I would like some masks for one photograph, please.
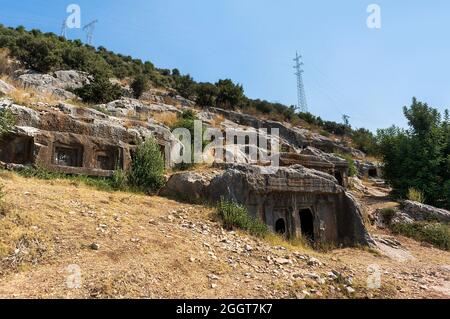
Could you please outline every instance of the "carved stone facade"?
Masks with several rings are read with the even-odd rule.
[[[202,199],[214,203],[223,198],[245,205],[251,215],[265,222],[273,232],[277,232],[289,238],[305,237],[314,242],[323,242],[347,245],[361,244],[367,245],[373,242],[365,228],[363,212],[356,200],[337,183],[335,178],[328,174],[298,165],[276,168],[247,165],[234,165],[222,172],[206,175],[199,173],[179,173],[172,176],[163,190],[162,194],[179,198],[189,190],[189,199]]]
[[[149,136],[154,136],[159,144],[163,153],[165,146],[175,142],[171,138],[170,132],[163,127],[143,122],[132,128],[126,128],[123,124],[121,119],[110,117],[94,110],[65,105],[60,106],[60,110],[39,111],[13,104],[8,101],[3,100],[0,106],[8,108],[16,115],[17,122],[12,132],[0,139],[0,161],[9,166],[34,165],[56,172],[106,177],[111,175],[115,169],[127,169],[131,163],[132,153],[140,142]]]

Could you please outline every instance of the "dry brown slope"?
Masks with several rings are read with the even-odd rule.
[[[401,237],[400,241],[414,254],[415,260],[403,263],[360,249],[338,249],[328,253],[317,253],[310,250],[285,244],[281,247],[278,240],[262,241],[240,234],[224,231],[212,218],[213,210],[207,207],[187,205],[163,198],[117,192],[113,193],[99,191],[70,181],[25,179],[12,173],[1,173],[0,178],[7,188],[6,200],[10,208],[6,216],[0,219],[0,297],[67,298],[117,298],[121,297],[142,298],[249,298],[254,297],[277,298],[328,297],[433,297],[448,298],[447,291],[431,288],[436,285],[442,288],[446,283],[443,276],[449,275],[444,266],[450,264],[449,253],[423,246],[413,241]],[[379,264],[383,271],[382,289],[366,290],[367,267],[371,264]],[[77,289],[68,288],[67,281],[71,273],[68,269],[69,265],[77,265],[81,271],[81,286]],[[340,272],[346,280],[333,280],[328,273],[332,270]],[[353,277],[353,293],[343,285],[349,276]],[[310,261],[311,255],[320,260],[322,265]],[[98,250],[91,249],[92,242],[100,245]]]

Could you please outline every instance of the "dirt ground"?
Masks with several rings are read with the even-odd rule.
[[[213,208],[189,205],[160,197],[118,192],[105,192],[66,180],[45,181],[20,177],[14,173],[2,172],[0,178],[7,194],[5,198],[6,212],[0,218],[0,297],[5,298],[287,298],[450,298],[450,253],[420,243],[404,237],[394,237],[387,231],[370,228],[371,233],[379,240],[380,249],[352,248],[341,248],[321,253],[306,247],[285,242],[275,236],[262,240],[240,233],[224,231],[216,220]],[[396,205],[379,194],[358,196],[369,211],[388,205]],[[399,244],[394,247],[381,243],[393,238]]]

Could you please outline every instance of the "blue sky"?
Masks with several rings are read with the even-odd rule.
[[[413,0],[348,0],[344,1],[322,0],[309,1],[291,0],[137,0],[119,1],[91,0],[76,1],[50,0],[24,0],[18,1],[0,0],[0,23],[9,26],[24,25],[27,29],[34,28],[59,33],[63,19],[67,16],[66,7],[72,3],[80,4],[82,25],[95,18],[99,20],[94,36],[94,46],[102,45],[111,50],[150,61],[160,68],[179,68],[182,73],[190,73],[196,80],[214,82],[220,78],[230,78],[242,84],[248,97],[280,102],[288,105],[296,104],[296,84],[292,60],[297,50],[304,56],[304,78],[308,103],[311,112],[325,119],[340,121],[344,113],[349,115],[353,127],[366,127],[372,130],[393,125],[406,126],[401,106],[409,104],[413,95],[442,110],[450,106],[450,43],[449,34],[450,2],[446,0],[421,1]],[[381,7],[382,29],[368,29],[366,23],[368,5],[374,3]],[[80,30],[70,29],[67,37],[85,39],[85,34]]]

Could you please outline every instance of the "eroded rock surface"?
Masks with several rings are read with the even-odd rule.
[[[77,98],[75,94],[74,94],[69,91],[81,87],[84,85],[89,83],[90,77],[85,73],[73,70],[63,70],[59,71],[56,71],[50,74],[44,74],[31,71],[27,71],[24,73],[16,74],[18,81],[25,87],[31,87],[42,93],[48,93],[64,100]]]

